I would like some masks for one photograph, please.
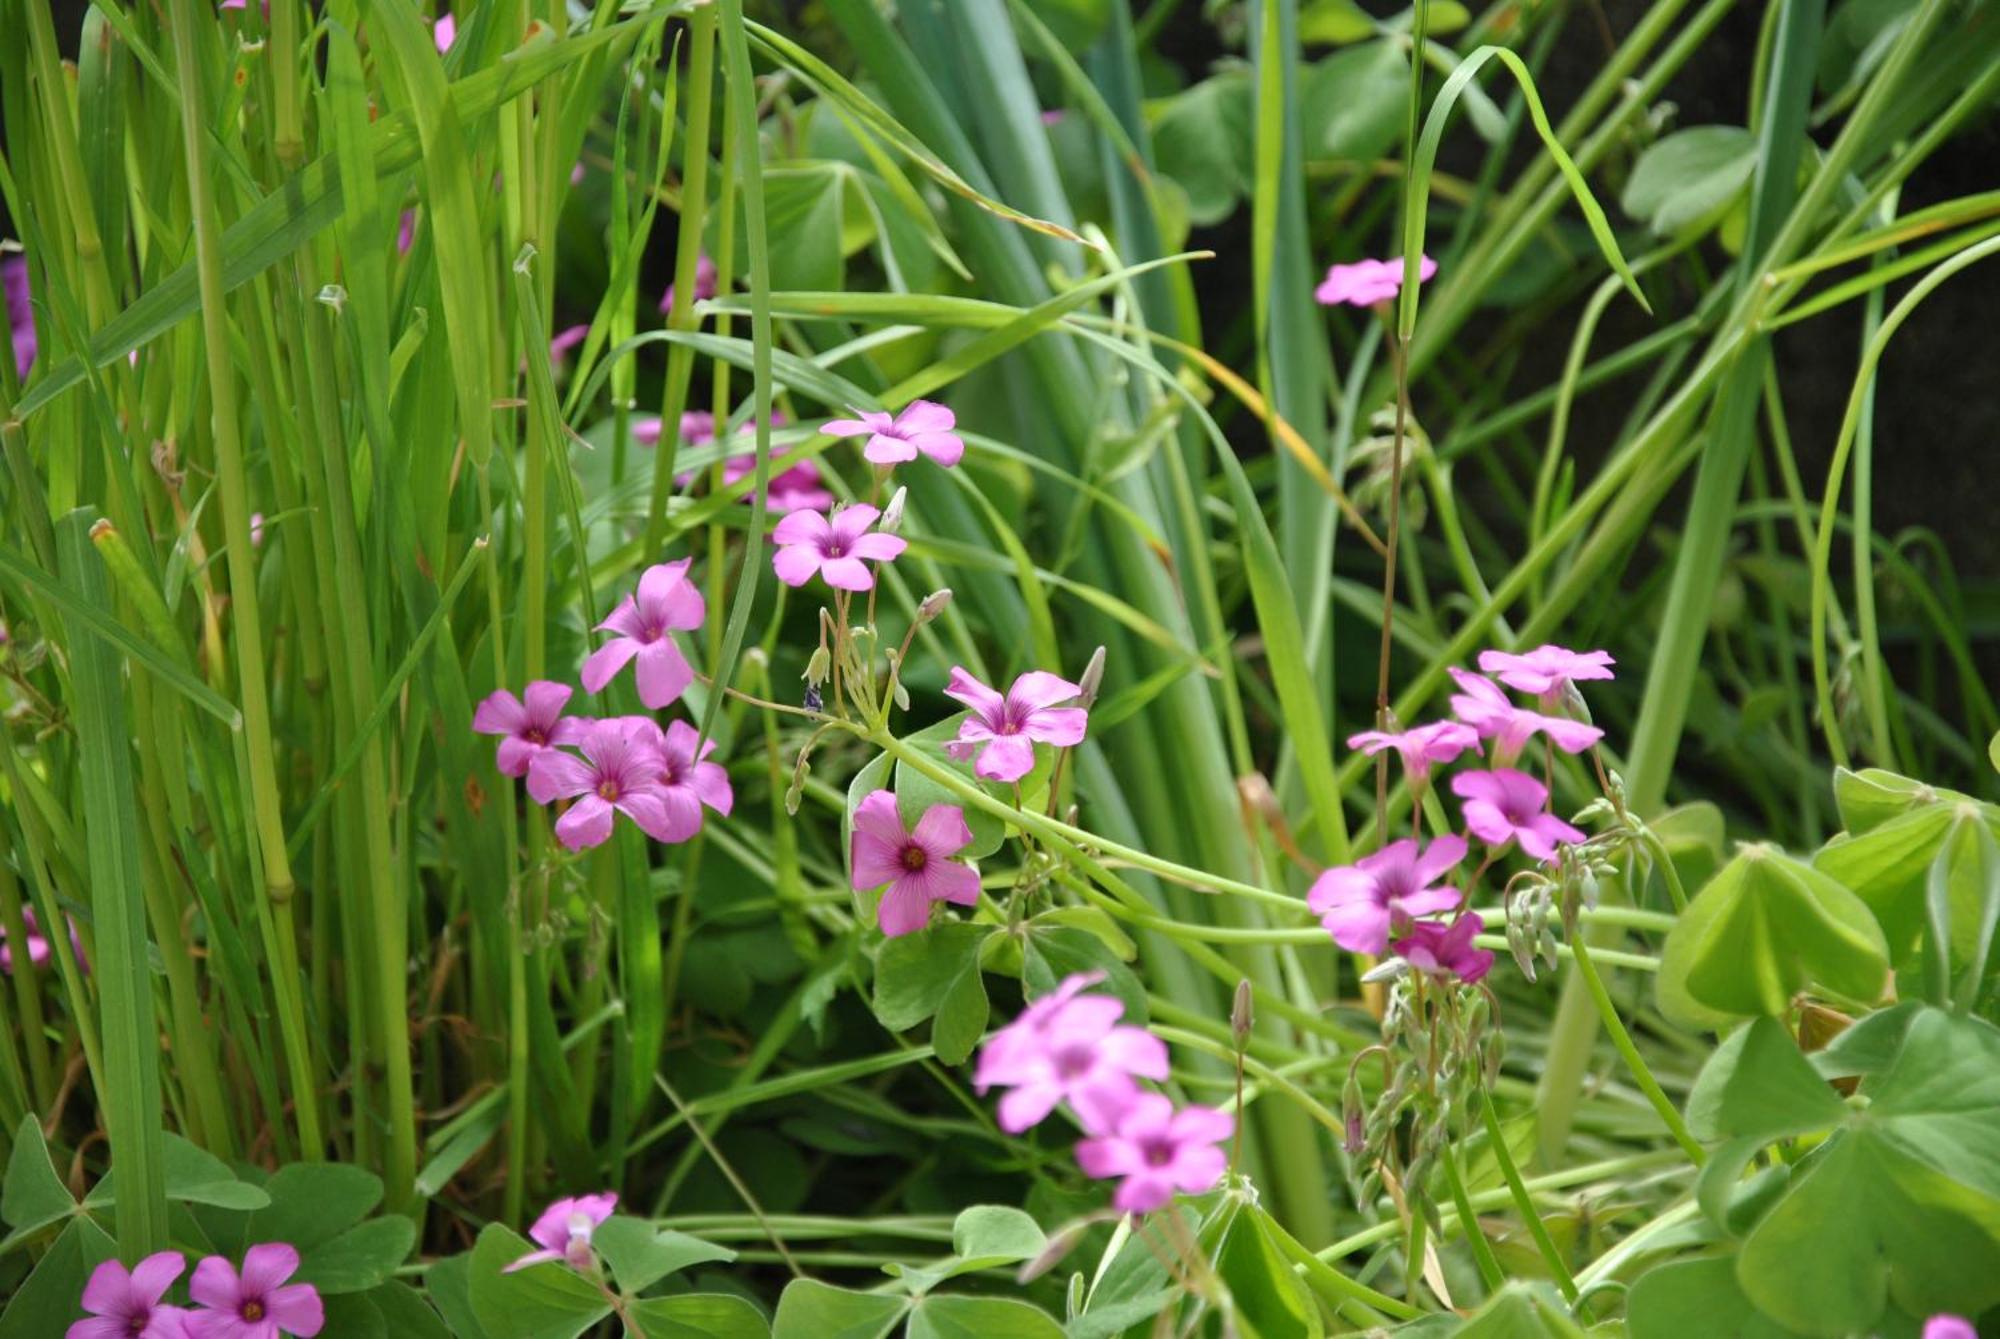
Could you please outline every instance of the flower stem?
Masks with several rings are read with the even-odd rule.
[[[1490,1296],[1503,1287],[1506,1280],[1480,1225],[1469,1198],[1453,1147],[1449,1143],[1439,1150],[1439,1163],[1458,1213],[1460,1225],[1470,1248],[1480,1275]]]
[[[1574,1280],[1538,1212],[1505,1141],[1490,1092],[1482,1084],[1480,1088],[1480,1112],[1497,1163],[1514,1203],[1564,1298],[1574,1307],[1579,1299]]]
[[[1623,1058],[1635,1081],[1689,1158],[1698,1166],[1705,1162],[1706,1153],[1688,1131],[1678,1111],[1652,1074],[1623,1023],[1605,985],[1592,960],[1587,933],[1574,935],[1570,945],[1576,966],[1587,987],[1615,1047]]]

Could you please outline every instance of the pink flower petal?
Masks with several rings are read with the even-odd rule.
[[[903,553],[907,547],[907,541],[899,536],[876,532],[859,535],[847,547],[847,555],[852,558],[880,562],[892,561]]]
[[[547,805],[557,799],[571,798],[593,790],[598,782],[596,770],[572,754],[546,749],[535,752],[527,772],[527,790],[535,803]]]
[[[913,436],[924,433],[946,432],[956,426],[955,414],[948,406],[920,398],[911,402],[895,417],[894,426],[907,435]]]
[[[555,833],[564,846],[573,851],[602,844],[611,835],[613,824],[613,810],[611,804],[593,792],[583,796],[556,821]]]
[[[878,433],[870,438],[863,450],[864,459],[876,464],[891,465],[916,459],[918,451],[914,443],[901,438]]]
[[[927,865],[921,876],[931,899],[969,907],[978,905],[981,885],[977,872],[965,865],[952,861],[943,861],[933,859]]]
[[[923,893],[921,884],[911,879],[901,879],[891,884],[880,900],[877,911],[878,926],[886,937],[896,937],[923,929],[929,919],[931,902]]]
[[[208,1256],[196,1264],[189,1285],[190,1296],[198,1304],[224,1311],[233,1310],[239,1301],[240,1292],[237,1274],[230,1261],[221,1256]]]
[[[132,1277],[119,1260],[109,1258],[96,1266],[86,1283],[79,1300],[84,1310],[101,1315],[119,1315],[127,1310],[133,1294]]]
[[[510,734],[526,727],[529,717],[528,709],[512,692],[502,689],[494,692],[482,701],[475,710],[471,728],[476,732],[486,734]]]
[[[502,740],[497,749],[496,768],[503,775],[515,778],[526,776],[533,759],[544,748],[515,736],[511,736]]]
[[[513,1273],[539,1263],[560,1261],[563,1257],[559,1252],[544,1249],[525,1254],[502,1268],[502,1273]]]
[[[324,1325],[324,1310],[318,1291],[309,1284],[297,1284],[274,1289],[266,1297],[267,1315],[285,1332],[308,1339],[319,1334]]]
[[[691,787],[700,801],[724,816],[730,815],[733,805],[733,790],[726,770],[719,764],[704,762],[695,765]]]
[[[991,721],[1000,718],[1005,699],[1000,693],[982,683],[961,667],[953,665],[944,694],[962,703],[975,712]]]
[[[1322,916],[1322,923],[1339,946],[1352,952],[1379,954],[1388,946],[1390,916],[1386,908],[1373,902],[1354,901],[1329,908]]]
[[[687,828],[681,820],[689,816],[685,811],[677,816],[665,790],[651,788],[641,788],[624,791],[613,806],[631,818],[640,829],[655,840],[671,844],[682,842],[700,829],[699,803],[692,804],[692,828]]]
[[[825,516],[813,510],[797,510],[788,514],[778,522],[772,533],[773,542],[779,545],[817,546],[833,536],[833,527]]]
[[[947,468],[957,465],[965,453],[964,441],[955,434],[941,433],[928,433],[914,437],[911,444],[939,466]]]
[[[592,693],[601,692],[605,686],[640,650],[641,643],[630,637],[619,637],[603,645],[589,655],[581,668],[580,678],[586,690]]]
[[[773,569],[778,578],[789,586],[796,587],[804,585],[819,572],[822,560],[818,549],[811,544],[799,543],[778,548],[773,555]]]
[[[1017,781],[1034,768],[1033,743],[1024,735],[995,736],[976,761],[974,773],[983,779],[1004,782]]]
[[[554,723],[572,696],[574,691],[569,685],[552,681],[539,680],[529,683],[524,692],[525,712],[530,722],[545,727]]]
[[[640,700],[649,710],[661,710],[680,698],[693,679],[693,671],[682,653],[672,640],[664,638],[644,647],[638,652],[636,677]]]
[[[1081,687],[1053,673],[1037,670],[1026,672],[1018,677],[1007,692],[1008,703],[1033,710],[1050,707],[1075,698],[1081,694]]]
[[[833,588],[851,591],[865,591],[873,588],[876,580],[863,561],[855,558],[843,557],[825,560],[820,567],[820,574],[825,582]]]
[[[1023,734],[1028,738],[1060,747],[1072,747],[1082,742],[1086,735],[1088,713],[1084,708],[1044,708],[1031,715],[1023,727]]]
[[[920,847],[935,861],[949,857],[971,843],[972,833],[959,806],[946,804],[933,804],[919,819],[910,833],[911,840]]]
[[[288,1243],[274,1242],[251,1246],[245,1255],[241,1273],[241,1288],[246,1295],[263,1295],[288,1280],[299,1268],[300,1253]]]

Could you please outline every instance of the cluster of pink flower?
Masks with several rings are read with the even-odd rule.
[[[129,1271],[116,1259],[98,1264],[81,1293],[80,1306],[89,1316],[68,1326],[65,1339],[279,1339],[280,1335],[311,1339],[324,1327],[324,1307],[317,1289],[309,1283],[287,1284],[300,1265],[299,1251],[285,1243],[265,1243],[248,1248],[240,1274],[227,1258],[217,1255],[200,1260],[190,1280],[188,1294],[199,1310],[163,1304],[165,1296],[187,1266],[183,1254],[171,1250],[146,1257]]]
[[[1122,1023],[1124,1004],[1114,997],[1083,992],[1104,979],[1102,972],[1068,976],[1055,990],[1032,1001],[1016,1020],[993,1035],[979,1053],[974,1089],[1008,1088],[998,1107],[1001,1128],[1019,1134],[1046,1119],[1059,1104],[1067,1104],[1086,1137],[1075,1148],[1079,1164],[1090,1177],[1120,1181],[1112,1202],[1123,1212],[1146,1213],[1165,1207],[1177,1192],[1195,1194],[1214,1188],[1228,1163],[1218,1144],[1232,1136],[1235,1124],[1229,1113],[1195,1104],[1176,1109],[1168,1096],[1139,1087],[1138,1079],[1165,1082],[1169,1071],[1167,1046],[1147,1030]]]
[[[892,938],[924,928],[937,901],[976,907],[981,886],[976,870],[952,858],[972,842],[972,834],[959,805],[932,804],[911,827],[905,827],[895,794],[883,788],[866,795],[855,810],[851,843],[851,881],[856,891],[884,888],[877,910],[877,922],[884,935]],[[1004,695],[982,683],[961,667],[953,667],[946,693],[970,708],[956,738],[945,746],[950,757],[975,759],[974,774],[989,781],[1016,782],[1033,770],[1035,741],[1059,748],[1081,744],[1087,728],[1087,709],[1058,705],[1081,696],[1083,687],[1044,670],[1021,674]]]
[[[1432,769],[1490,745],[1487,770],[1462,772],[1452,779],[1467,831],[1487,845],[1492,860],[1513,846],[1537,861],[1553,861],[1559,845],[1583,841],[1584,834],[1549,811],[1545,784],[1513,766],[1537,734],[1565,753],[1580,753],[1596,745],[1603,731],[1566,713],[1571,703],[1581,704],[1575,682],[1612,679],[1612,657],[1602,650],[1580,653],[1547,644],[1523,655],[1488,650],[1480,655],[1479,667],[1508,687],[1535,696],[1534,708],[1518,706],[1494,680],[1453,667],[1451,673],[1460,690],[1449,699],[1455,718],[1394,732],[1366,731],[1351,737],[1348,744],[1371,755],[1394,749],[1400,756],[1419,807]],[[1422,918],[1458,910],[1465,898],[1459,888],[1440,882],[1466,857],[1467,839],[1449,833],[1424,844],[1414,837],[1397,841],[1353,864],[1325,870],[1309,889],[1308,905],[1340,946],[1359,953],[1393,952],[1419,971],[1475,983],[1491,968],[1495,954],[1475,947],[1474,938],[1486,928],[1477,912],[1464,911],[1447,924]]]
[[[866,564],[891,562],[905,550],[907,542],[887,529],[875,528],[883,513],[871,505],[851,505],[824,516],[818,506],[799,505],[780,520],[772,535],[777,547],[772,559],[775,573],[788,585],[799,588],[818,574],[830,588],[847,591],[872,590],[876,575]],[[828,420],[820,431],[835,437],[867,436],[862,455],[873,464],[886,467],[916,459],[920,453],[946,468],[957,464],[964,454],[964,441],[954,433],[955,415],[947,406],[917,399],[897,414],[856,410],[857,418]],[[778,502],[774,479],[773,503]]]
[[[503,775],[526,778],[530,798],[541,804],[574,799],[554,825],[557,837],[571,851],[599,845],[611,836],[615,813],[623,813],[652,838],[669,844],[686,841],[702,829],[704,805],[727,816],[734,798],[725,768],[706,760],[715,741],[697,746],[699,734],[687,721],[675,720],[664,729],[648,716],[623,716],[598,719],[562,715],[573,689],[562,683],[535,680],[519,698],[506,689],[495,691],[478,706],[472,723],[476,732],[502,736],[496,763]],[[580,676],[587,691],[598,693],[629,663],[634,663],[639,698],[646,708],[658,711],[677,701],[693,679],[693,671],[670,634],[699,628],[705,617],[705,600],[687,576],[689,559],[647,568],[633,596],[627,596],[597,628],[615,635],[586,659]]]

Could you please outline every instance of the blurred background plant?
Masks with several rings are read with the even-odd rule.
[[[882,581],[884,624],[903,626],[932,589],[955,591],[903,667],[914,729],[940,719],[952,663],[991,683],[1107,650],[1104,688],[1063,789],[1093,833],[1175,865],[1301,897],[1314,871],[1372,843],[1377,790],[1336,741],[1375,722],[1387,510],[1403,485],[1389,680],[1402,721],[1439,711],[1448,669],[1484,646],[1605,646],[1622,673],[1592,704],[1626,791],[1694,890],[1742,836],[1807,850],[1840,829],[1827,764],[1873,764],[1990,799],[1995,552],[1979,485],[1997,407],[1979,373],[2000,199],[1990,185],[2000,46],[1991,0],[1376,6],[1321,0],[989,0],[572,6],[501,0],[455,14],[450,39],[411,0],[71,6],[0,2],[0,128],[16,367],[0,367],[1,923],[11,942],[72,919],[82,947],[0,990],[0,1138],[34,1115],[77,1191],[119,1160],[118,1237],[128,1253],[167,1234],[178,1135],[235,1168],[332,1159],[371,1170],[427,1251],[450,1252],[557,1195],[616,1185],[631,1209],[742,1247],[743,1282],[945,1254],[958,1208],[991,1199],[1057,1222],[1098,1203],[1060,1146],[1002,1134],[953,1068],[870,1010],[878,939],[847,893],[842,818],[866,745],[831,736],[793,779],[809,726],[715,695],[711,683],[794,704],[819,637],[812,605],[743,563],[755,478],[726,465],[753,440],[843,498],[870,498],[867,467],[806,424],[924,396],[949,401],[970,450],[956,471],[911,470],[905,558]],[[1354,962],[1289,909],[1130,872],[1163,923],[1127,932],[1079,904],[1024,932],[1024,957],[1124,973],[1142,1015],[1213,1043],[1176,1080],[1210,1102],[1227,1095],[1230,993],[1247,977],[1260,1003],[1251,1052],[1286,1078],[1248,1108],[1244,1164],[1291,1239],[1381,1268],[1405,1243],[1317,1117],[1374,1031]],[[662,855],[632,833],[570,862],[469,727],[488,691],[571,675],[601,614],[666,557],[691,557],[709,604],[687,701],[733,775],[737,817]],[[1690,1187],[1649,1105],[1626,1081],[1582,982],[1504,984],[1503,1115],[1562,1199],[1549,1227],[1582,1262]],[[1425,250],[1440,269],[1395,315],[1313,301],[1327,264]],[[1680,1097],[1707,1051],[1654,1012],[1641,970],[1608,978],[1661,1084]],[[1589,933],[1649,967],[1671,906],[1663,879],[1627,878]],[[1651,312],[1622,290],[1552,143],[1589,182]],[[43,1238],[19,1231],[0,1255],[0,1286],[25,1275]],[[1578,766],[1555,771],[1558,810],[1596,792]],[[638,709],[628,680],[599,699],[603,713]]]

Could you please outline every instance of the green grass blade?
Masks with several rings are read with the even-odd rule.
[[[86,824],[103,1065],[98,1093],[121,1187],[115,1213],[121,1256],[132,1262],[167,1245],[162,1091],[138,845],[142,827],[136,812],[126,708],[118,662],[111,645],[83,620],[72,620],[69,639]],[[102,606],[112,599],[107,576],[88,535],[91,516],[74,512],[61,523],[60,543],[67,573],[87,601]]]

